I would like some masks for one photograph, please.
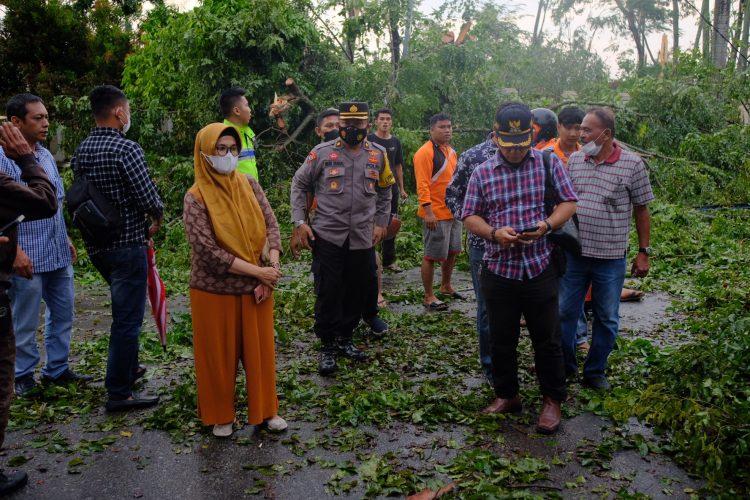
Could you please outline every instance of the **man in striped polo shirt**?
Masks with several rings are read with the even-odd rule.
[[[577,373],[576,350],[576,327],[588,287],[592,286],[593,311],[592,342],[583,370],[583,384],[596,389],[609,390],[610,386],[605,376],[608,356],[614,347],[618,332],[620,294],[625,277],[631,215],[633,213],[640,247],[631,268],[631,276],[644,278],[649,272],[650,238],[650,217],[647,205],[654,197],[643,161],[636,155],[621,148],[615,141],[615,116],[609,109],[593,108],[586,114],[581,125],[583,148],[571,155],[568,164],[569,173],[579,199],[577,208],[582,244],[582,256],[577,257],[567,253],[567,270],[560,283],[560,314],[563,348],[567,376]]]

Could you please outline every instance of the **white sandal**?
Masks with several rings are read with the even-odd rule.
[[[288,425],[286,421],[280,416],[277,415],[265,421],[269,430],[279,432],[287,429]]]
[[[218,424],[214,425],[213,430],[213,435],[217,437],[229,437],[233,432],[233,422],[225,424]]]

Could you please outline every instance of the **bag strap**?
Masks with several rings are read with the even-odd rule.
[[[545,186],[544,203],[546,216],[549,216],[554,210],[555,206],[559,203],[559,199],[557,191],[553,184],[551,172],[551,163],[550,158],[552,153],[552,149],[546,149],[542,151],[543,157],[543,161],[545,172]],[[579,222],[577,214],[574,214],[571,218],[577,229],[579,227]]]
[[[557,202],[556,191],[552,179],[550,164],[550,159],[552,151],[549,148],[542,151],[543,164],[545,172],[545,184],[544,203],[546,216],[548,216],[552,213]]]

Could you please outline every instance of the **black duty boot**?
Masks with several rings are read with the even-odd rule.
[[[336,371],[337,366],[336,363],[336,356],[337,348],[336,344],[330,343],[332,344],[324,344],[321,348],[319,359],[319,373],[324,376],[329,375]]]
[[[27,473],[20,471],[6,474],[2,471],[0,471],[0,496],[4,496],[13,492],[21,488],[27,484],[28,478]]]
[[[359,361],[363,361],[367,359],[367,354],[352,344],[352,338],[343,338],[339,337],[337,341],[339,353],[349,358]]]

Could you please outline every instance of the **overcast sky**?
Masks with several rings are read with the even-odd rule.
[[[591,47],[610,65],[610,72],[613,77],[617,75],[617,51],[622,51],[634,46],[631,39],[626,37],[618,37],[613,33],[599,30]],[[532,32],[539,0],[494,0],[493,3],[508,7],[516,12],[519,26],[530,33]],[[693,15],[685,16],[683,11],[683,17],[681,23],[681,47],[685,49],[691,47],[696,33],[696,23],[697,17]],[[444,0],[422,0],[420,9],[424,14],[429,14],[442,4]],[[167,0],[168,4],[173,5],[182,10],[190,9],[198,4],[198,0]],[[661,42],[661,33],[654,33],[648,39],[651,50],[656,58]],[[560,28],[548,17],[545,22],[544,29],[548,36],[556,36]],[[569,26],[565,26],[565,33],[571,33],[577,28],[586,25],[586,16],[580,18],[573,21]],[[671,31],[665,31],[669,40],[671,52]],[[599,13],[600,9],[596,10],[585,13],[589,15]],[[608,50],[613,48],[617,50]]]

